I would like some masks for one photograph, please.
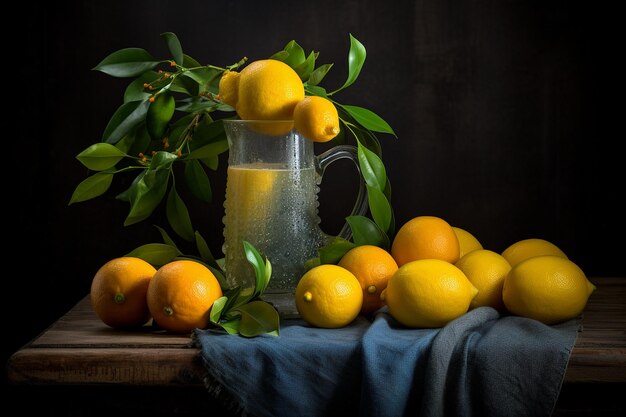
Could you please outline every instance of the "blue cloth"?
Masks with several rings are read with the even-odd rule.
[[[502,316],[495,310],[485,306],[471,311],[440,329],[406,329],[384,311],[378,313],[373,321],[361,317],[343,329],[314,329],[300,320],[283,320],[279,337],[263,336],[250,339],[209,330],[195,330],[194,339],[201,348],[200,354],[207,371],[207,380],[213,391],[224,390],[243,412],[261,417],[341,415],[367,417],[425,416],[549,416],[556,402],[570,354],[580,326],[580,318],[551,327],[534,320],[511,316]]]

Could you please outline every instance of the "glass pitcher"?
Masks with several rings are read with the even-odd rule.
[[[318,156],[314,155],[314,143],[301,135],[293,127],[293,121],[269,121],[225,120],[224,125],[229,147],[224,224],[224,236],[225,274],[229,286],[253,287],[255,280],[254,270],[245,257],[242,241],[248,241],[270,260],[272,267],[272,276],[266,293],[293,293],[300,278],[305,273],[305,262],[317,256],[317,249],[327,243],[330,237],[320,229],[318,211],[318,191],[325,168],[333,161],[344,158],[351,159],[358,166],[356,147],[348,145],[336,146]],[[367,208],[367,199],[363,180],[360,174],[360,189],[351,215],[365,215]],[[344,224],[339,236],[350,239],[350,230],[348,224]]]

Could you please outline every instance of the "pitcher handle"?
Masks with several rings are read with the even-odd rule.
[[[359,166],[357,147],[350,145],[339,145],[328,150],[316,157],[317,162],[316,167],[317,171],[320,176],[320,182],[327,166],[337,160],[344,159],[349,159],[353,161],[359,173],[359,189],[356,201],[350,215],[352,216],[359,215],[366,215],[368,208],[368,202],[366,189],[364,180],[361,174]],[[347,221],[343,226],[338,236],[348,240],[352,237],[352,233]]]

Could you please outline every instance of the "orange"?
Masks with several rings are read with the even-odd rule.
[[[440,259],[454,264],[459,258],[460,250],[458,239],[452,227],[449,223],[439,217],[429,216],[418,216],[405,223],[398,231],[392,244],[391,253],[399,267],[409,262],[422,259]]]
[[[366,314],[372,312],[381,308],[384,304],[380,298],[381,293],[385,289],[390,278],[399,269],[393,257],[386,251],[380,247],[369,245],[363,245],[352,249],[343,256],[338,265],[353,273],[359,282],[363,292],[363,304],[360,312]]]
[[[308,139],[317,142],[326,142],[332,140],[340,132],[338,112],[335,106],[332,102],[325,98],[317,96],[306,96],[303,100],[299,101],[295,107],[293,115],[294,123],[294,127],[303,135]]]
[[[511,245],[502,252],[502,256],[510,263],[512,267],[525,260],[537,256],[552,255],[561,257],[566,259],[568,258],[562,250],[552,243],[544,239],[532,238],[518,241]]]
[[[140,326],[146,323],[150,319],[150,314],[146,300],[146,294],[151,280],[156,271],[154,267],[142,259],[131,257],[119,257],[111,260],[104,264],[96,273],[92,281],[90,295],[92,306],[97,316],[106,324],[112,327],[117,328]]]
[[[222,291],[216,278],[210,270],[200,263],[189,260],[177,260],[164,265],[157,271],[149,285],[147,296],[148,305],[154,321],[162,328],[169,331],[179,333],[186,333],[198,328],[206,328],[209,323],[210,310],[215,300],[222,296]]]
[[[337,265],[325,264],[313,268],[304,274],[297,284],[295,296],[297,309],[302,319],[312,326],[326,328],[337,328],[345,326],[352,322],[358,315],[362,306],[363,298],[362,290],[358,280],[350,271]]]

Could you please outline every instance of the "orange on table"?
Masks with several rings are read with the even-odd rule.
[[[156,272],[155,268],[147,262],[141,259],[133,257],[119,257],[111,260],[104,264],[96,273],[91,283],[90,296],[92,306],[97,316],[106,324],[114,328],[133,327],[145,324],[151,318],[146,299],[146,295],[150,281]]]
[[[391,253],[399,267],[409,262],[422,259],[438,259],[452,263],[454,263],[459,259],[460,249],[458,239],[451,225],[441,218],[433,216],[417,216],[404,224],[398,231],[392,244]]]
[[[158,269],[149,286],[147,296],[148,305],[154,321],[162,328],[169,331],[179,333],[186,333],[198,328],[206,328],[210,321],[210,310],[214,302],[223,295],[218,281],[211,271],[203,265],[197,262],[189,260],[177,260],[164,265]]]
[[[381,308],[384,304],[380,297],[381,293],[387,286],[389,280],[398,269],[398,267],[393,257],[386,251],[379,247],[371,245],[363,245],[352,249],[343,256],[338,265],[353,273],[359,282],[363,291],[363,304],[361,309],[361,313],[370,313]]]

